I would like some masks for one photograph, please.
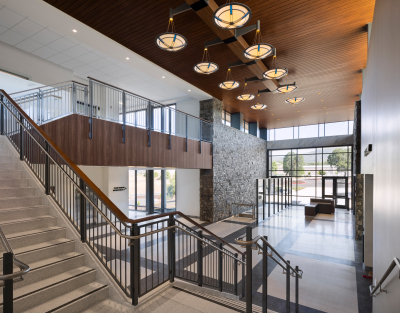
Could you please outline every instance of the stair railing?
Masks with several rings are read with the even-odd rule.
[[[397,267],[399,271],[399,276],[398,276],[400,279],[400,262],[399,258],[394,258],[391,262],[389,266],[386,271],[382,277],[379,281],[379,282],[374,285],[372,285],[369,287],[370,291],[370,296],[372,296],[374,297],[376,292],[378,291],[387,293],[387,291],[386,289],[382,289],[382,285],[387,278],[393,270]]]
[[[23,280],[23,275],[27,274],[30,270],[30,267],[28,265],[17,259],[3,231],[0,226],[0,239],[6,251],[3,255],[3,273],[0,277],[0,287],[4,287],[3,294],[3,313],[13,313],[13,284]],[[14,264],[20,268],[20,271],[13,273],[13,266]]]
[[[141,245],[144,241],[144,252],[153,255],[160,242],[168,242],[166,262],[161,263],[151,257],[150,260],[153,270],[155,265],[166,269],[170,281],[174,280],[176,270],[185,265],[185,261],[193,255],[187,250],[194,240],[199,249],[197,250],[198,264],[203,264],[202,268],[198,265],[197,279],[201,279],[206,284],[205,279],[209,279],[211,285],[218,281],[219,289],[237,292],[237,267],[244,262],[243,253],[228,243],[180,212],[171,212],[134,220],[127,217],[80,169],[18,105],[5,91],[0,90],[0,135],[5,135],[18,153],[21,161],[25,163],[43,186],[46,194],[53,199],[80,235],[82,242],[87,244],[127,296],[132,298],[132,304],[136,305],[140,296],[141,285],[155,280],[154,274],[145,273],[145,279],[140,279],[142,266]],[[174,216],[176,215],[186,220],[201,231],[197,233]],[[215,256],[219,264],[213,264],[218,271],[211,271],[207,260]],[[182,233],[193,239],[180,246],[178,241],[184,239]],[[229,268],[234,269],[234,275],[225,275]],[[212,275],[202,274],[203,269],[208,269]],[[153,244],[153,236],[157,236],[157,245]],[[159,233],[167,234],[159,239]],[[151,238],[150,252],[148,239]],[[183,268],[186,273],[191,270]],[[157,257],[161,257],[157,250]],[[180,252],[184,258],[179,257]],[[203,248],[202,243],[208,248]]]
[[[268,241],[267,236],[256,236],[253,240],[252,235],[252,226],[246,226],[246,234],[234,240],[235,242],[246,248],[246,313],[251,313],[252,311],[252,250],[258,250],[258,253],[263,255],[263,271],[262,275],[263,279],[262,304],[263,312],[267,313],[267,290],[268,286],[267,282],[268,272],[268,257],[275,261],[283,270],[283,272],[286,276],[286,313],[290,313],[290,277],[295,277],[295,312],[299,313],[299,279],[301,279],[303,275],[303,271],[297,266],[293,268],[289,260],[285,260]],[[262,246],[257,242],[262,241]],[[271,252],[267,252],[269,247]]]

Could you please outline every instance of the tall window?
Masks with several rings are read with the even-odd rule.
[[[296,126],[284,128],[268,129],[267,134],[267,141],[281,140],[305,138],[322,137],[328,136],[349,135],[353,134],[353,129],[354,121],[343,121],[345,122],[326,123],[309,125],[301,126]]]
[[[244,131],[245,133],[249,133],[249,123],[245,121],[244,122]]]
[[[228,112],[224,110],[222,112],[222,123],[228,126],[231,126],[231,114]]]
[[[352,176],[351,172],[352,166],[352,146],[344,146],[342,147],[331,147],[304,149],[274,150],[269,150],[269,177],[278,177],[286,176],[293,177],[292,183],[293,193],[293,200],[294,204],[304,205],[310,202],[310,198],[322,198],[322,177],[348,177],[348,198],[351,198],[352,190]]]

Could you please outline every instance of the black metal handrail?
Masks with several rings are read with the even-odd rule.
[[[400,277],[400,262],[399,258],[394,258],[391,262],[389,266],[382,277],[376,285],[372,285],[369,287],[370,291],[370,296],[374,296],[375,292],[379,289],[380,292],[384,292],[387,293],[387,290],[381,288],[384,282],[393,270],[394,269],[397,267],[399,270],[399,279]]]

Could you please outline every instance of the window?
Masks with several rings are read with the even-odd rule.
[[[310,125],[301,126],[297,126],[285,128],[268,129],[267,134],[267,141],[308,138],[345,135],[353,134],[354,121],[343,121],[345,122],[326,123]]]
[[[231,126],[231,114],[228,112],[224,110],[222,110],[222,123],[228,126]]]
[[[322,176],[339,177],[348,177],[348,198],[351,198],[352,188],[351,178],[352,162],[352,146],[343,146],[341,147],[331,147],[300,149],[278,150],[269,150],[269,164],[268,169],[269,173],[269,177],[293,177],[292,181],[293,197],[293,204],[302,205],[309,203],[311,198],[322,198]]]
[[[244,122],[244,132],[248,134],[249,132],[249,123],[245,121]]]

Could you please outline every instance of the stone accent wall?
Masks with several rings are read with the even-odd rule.
[[[240,131],[236,129],[222,124],[222,102],[216,99],[211,99],[200,102],[200,117],[213,122],[213,170],[201,170],[200,175],[200,218],[204,221],[214,222],[228,217],[232,215],[230,203],[256,204],[256,178],[265,178],[267,174],[267,142],[264,140]]]
[[[355,182],[356,190],[355,200],[356,220],[355,239],[358,240],[362,240],[363,230],[363,205],[364,197],[363,192],[364,188],[364,179],[363,174],[357,174],[356,177],[356,184]]]
[[[353,130],[353,140],[354,144],[353,145],[353,173],[354,175],[362,173],[361,172],[361,152],[362,154],[361,147],[361,101],[359,100],[360,101],[355,101],[354,119]]]

